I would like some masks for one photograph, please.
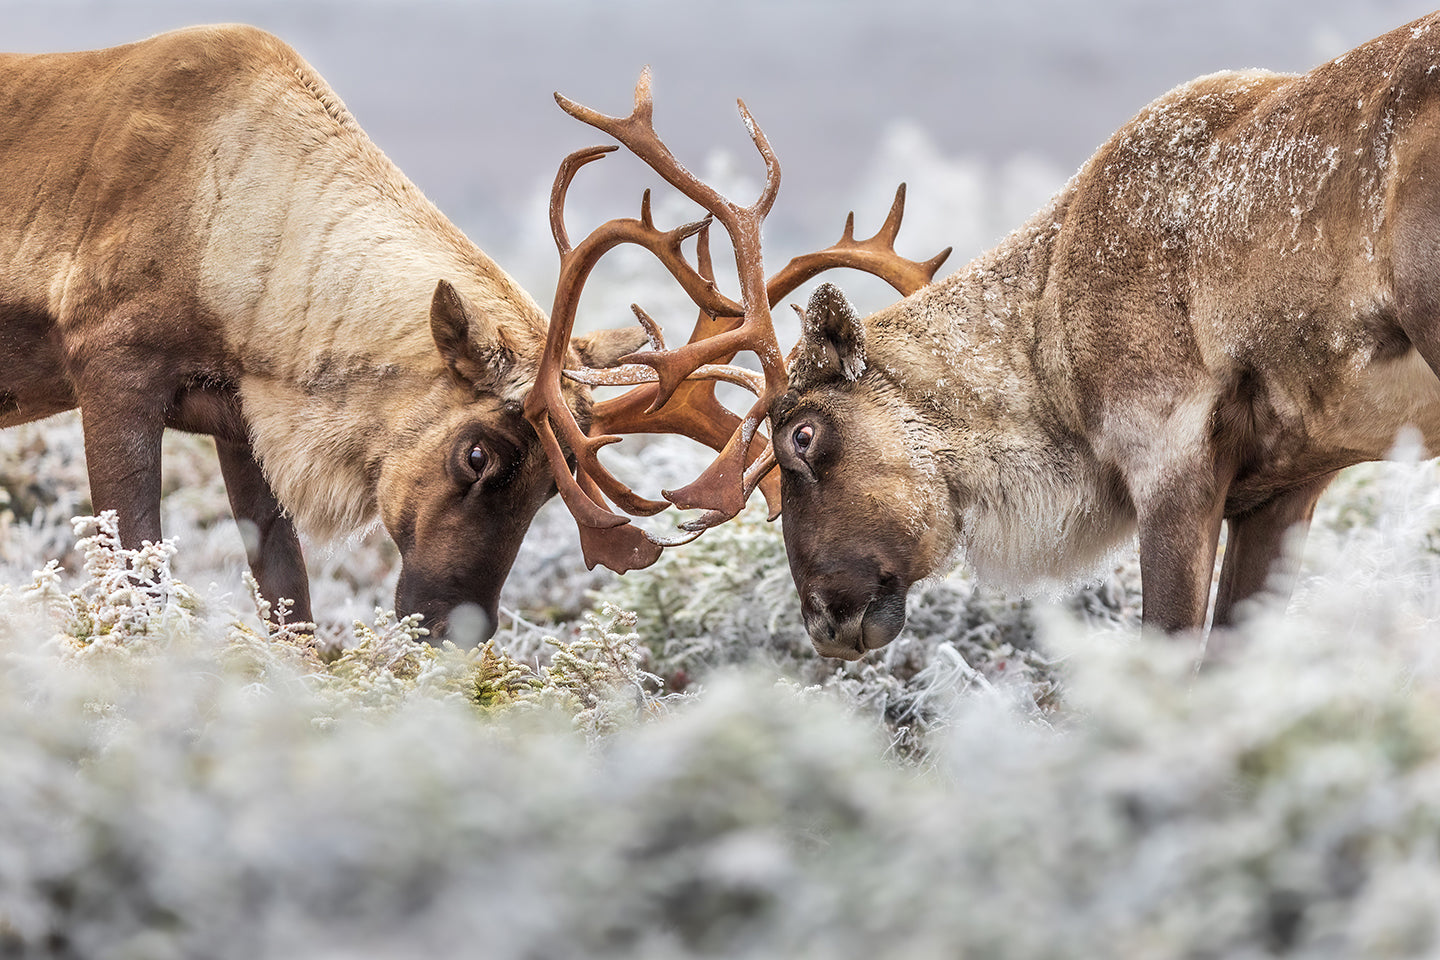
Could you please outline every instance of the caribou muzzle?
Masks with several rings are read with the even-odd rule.
[[[819,655],[847,660],[857,660],[870,650],[885,646],[897,637],[906,623],[906,589],[899,586],[858,592],[853,590],[817,588],[803,592],[802,617],[813,644]]]
[[[409,575],[403,568],[396,588],[395,607],[398,616],[420,614],[423,618],[420,625],[429,631],[428,640],[433,643],[448,640],[463,648],[473,647],[490,638],[496,631],[498,624],[499,584],[491,591],[472,591],[473,595],[463,598],[450,597],[420,577]]]

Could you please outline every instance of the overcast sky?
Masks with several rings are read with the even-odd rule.
[[[550,97],[555,89],[608,113],[626,112],[641,65],[654,69],[658,126],[681,158],[696,166],[715,149],[729,150],[747,164],[753,157],[733,105],[742,96],[773,141],[786,174],[771,229],[833,231],[887,132],[907,120],[947,156],[998,166],[1018,156],[1041,158],[1062,177],[1076,169],[1098,144],[1145,103],[1187,78],[1231,66],[1301,71],[1428,11],[1427,0],[1210,0],[1202,2],[922,0],[744,0],[699,4],[670,0],[139,0],[0,0],[0,48],[27,51],[103,46],[198,22],[243,21],[270,29],[294,45],[331,83],[369,133],[432,198],[487,249],[504,249],[564,152],[604,139],[561,113]]]

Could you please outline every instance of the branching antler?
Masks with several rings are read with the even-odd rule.
[[[881,278],[905,297],[929,284],[952,251],[953,247],[947,247],[929,260],[923,262],[906,259],[897,253],[894,246],[903,217],[907,185],[900,183],[888,214],[878,233],[863,242],[854,240],[854,212],[848,214],[841,239],[829,248],[795,257],[769,280],[769,298],[772,305],[815,276],[828,270],[843,267],[862,270]]]
[[[773,401],[786,389],[785,357],[777,341],[770,310],[779,300],[819,272],[841,266],[872,272],[906,295],[928,283],[950,250],[922,263],[901,258],[893,248],[903,212],[903,184],[881,231],[866,241],[854,240],[852,213],[840,241],[828,249],[796,258],[767,282],[761,254],[760,228],[778,193],[781,170],[770,144],[741,101],[740,113],[767,169],[761,194],[750,206],[738,206],[688,172],[655,133],[648,67],[637,82],[634,107],[628,118],[606,116],[555,94],[564,111],[614,137],[680,192],[706,210],[707,218],[663,232],[653,224],[649,190],[644,193],[640,218],[610,220],[572,247],[563,222],[564,199],[578,169],[616,148],[594,147],[573,153],[562,162],[551,196],[551,227],[561,258],[547,347],[525,409],[548,455],[561,495],[579,524],[587,565],[601,563],[620,572],[654,563],[663,547],[688,541],[705,529],[736,515],[756,487],[761,486],[775,516],[780,499],[772,471],[775,461],[760,426]],[[604,370],[564,370],[581,288],[601,256],[619,243],[634,243],[651,251],[702,310],[688,343],[669,349],[658,326],[638,306],[633,308],[653,347],[623,358],[620,367]],[[720,454],[698,479],[656,501],[638,496],[600,464],[598,453],[623,433],[677,432],[705,443]],[[635,389],[595,405],[589,434],[582,430],[560,391],[562,375],[595,386],[631,386]],[[719,221],[733,245],[740,284],[739,303],[721,294],[715,284],[708,243],[710,223]],[[655,538],[608,508],[607,499],[631,516],[650,516],[671,505],[703,512],[672,539]],[[734,383],[753,392],[757,398],[743,418],[730,411],[714,396],[716,382]],[[757,354],[760,372],[730,363],[744,349]],[[697,236],[697,266],[692,267],[681,251],[682,242]],[[564,449],[576,458],[573,477]]]

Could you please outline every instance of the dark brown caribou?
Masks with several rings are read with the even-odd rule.
[[[1290,571],[1277,564],[1288,532],[1307,525],[1318,497],[1341,468],[1386,456],[1402,427],[1417,427],[1432,452],[1440,448],[1440,17],[1432,14],[1299,76],[1253,71],[1204,76],[1157,99],[1110,139],[1047,206],[997,247],[953,275],[862,321],[830,286],[812,296],[787,392],[769,411],[782,478],[785,538],[809,633],[821,654],[852,659],[893,639],[903,625],[906,590],[964,553],[980,575],[1003,582],[1071,581],[1138,532],[1145,625],[1170,632],[1204,627],[1222,521],[1229,527],[1212,623],[1230,625],[1241,602],[1271,586],[1288,597]]]
[[[1407,425],[1440,448],[1440,18],[1427,16],[1298,77],[1251,70],[1204,76],[1159,98],[1111,138],[1043,209],[995,248],[952,275],[864,319],[827,283],[812,294],[784,384],[776,382],[773,341],[752,343],[767,362],[762,395],[696,498],[680,490],[670,500],[729,516],[769,466],[757,426],[768,418],[781,477],[784,537],[807,628],[819,653],[852,660],[891,641],[903,627],[908,589],[965,556],[982,577],[1004,584],[1067,583],[1086,576],[1138,533],[1146,627],[1171,633],[1205,627],[1221,525],[1229,525],[1212,624],[1233,624],[1239,605],[1267,588],[1287,596],[1294,568],[1279,563],[1288,534],[1305,530],[1320,492],[1347,465],[1383,458]],[[683,372],[725,351],[686,346],[654,361],[662,399]],[[741,256],[748,326],[762,300],[758,248]],[[638,101],[635,118],[603,121],[624,143],[644,111]]]
[[[0,56],[0,350],[0,427],[80,407],[93,506],[117,511],[121,540],[131,546],[160,537],[161,434],[168,427],[213,435],[234,515],[247,531],[247,554],[264,596],[295,599],[295,617],[310,620],[308,585],[296,526],[327,539],[381,519],[402,553],[395,607],[440,630],[456,604],[475,604],[495,623],[499,591],[536,509],[556,490],[545,456],[521,408],[535,377],[548,324],[541,308],[424,198],[367,137],[333,92],[291,48],[257,29],[225,26],[188,29],[112,49],[78,53]],[[628,335],[577,342],[594,366],[640,342]],[[589,415],[588,387],[570,384],[562,400],[583,422]]]

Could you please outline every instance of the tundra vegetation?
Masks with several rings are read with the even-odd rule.
[[[1006,599],[976,587],[967,570],[911,593],[907,631],[863,662],[816,658],[800,620],[778,531],[755,509],[624,579],[599,571],[565,581],[540,575],[560,552],[575,557],[573,520],[553,503],[516,563],[517,600],[491,642],[471,652],[421,643],[412,625],[380,612],[398,564],[391,541],[378,535],[316,559],[315,597],[360,621],[266,631],[241,581],[245,566],[204,438],[169,438],[165,522],[176,539],[142,553],[119,550],[107,521],[69,522],[89,505],[75,499],[79,423],[65,419],[0,434],[6,505],[0,595],[0,951],[9,956],[383,957],[480,949],[492,957],[871,957],[879,955],[1412,957],[1440,949],[1434,902],[1440,891],[1440,719],[1439,500],[1433,463],[1393,464],[1343,476],[1321,502],[1292,611],[1244,625],[1245,655],[1195,675],[1191,650],[1139,639],[1137,557],[1119,553],[1110,576],[1060,601]],[[692,454],[660,444],[644,453],[647,470],[690,474]]]

